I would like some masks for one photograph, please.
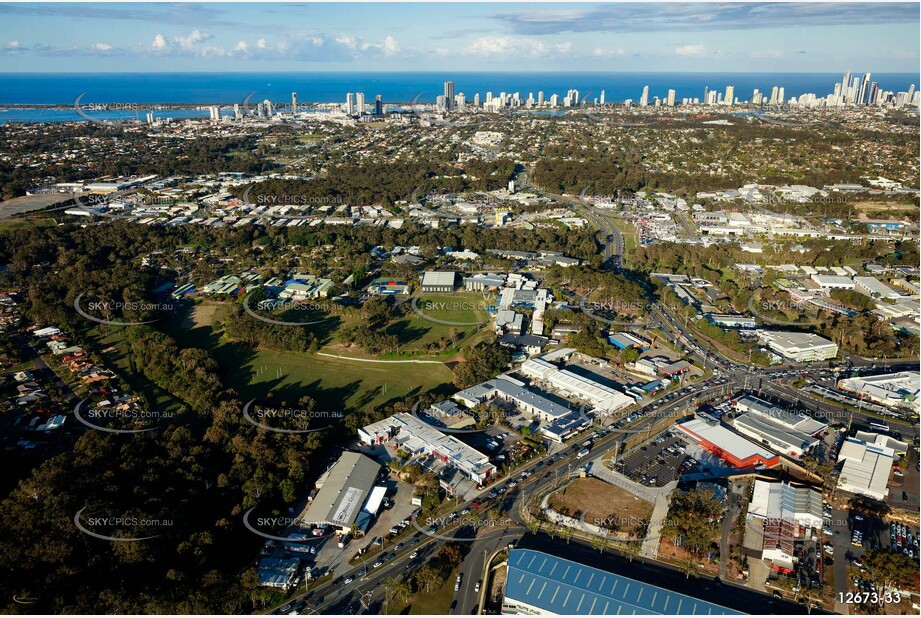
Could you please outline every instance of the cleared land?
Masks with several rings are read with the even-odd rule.
[[[553,509],[561,513],[578,518],[585,514],[585,521],[589,523],[604,520],[616,522],[620,531],[631,532],[632,525],[642,519],[648,520],[652,512],[652,504],[642,500],[622,489],[595,478],[577,479],[551,497],[550,504]]]
[[[0,203],[0,219],[8,218],[17,215],[38,210],[65,203],[74,199],[75,194],[65,193],[52,193],[48,194],[41,194],[17,197]]]

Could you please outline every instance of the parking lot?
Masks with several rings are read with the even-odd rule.
[[[686,453],[686,443],[676,435],[664,433],[649,444],[638,449],[618,462],[619,470],[635,481],[643,485],[661,487],[677,478],[682,468],[687,469],[692,460]]]

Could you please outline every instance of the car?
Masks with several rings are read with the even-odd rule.
[[[413,538],[410,542],[410,546],[417,546],[420,541],[421,540],[417,538]]]
[[[409,555],[409,559],[414,559],[418,557],[418,551],[414,551]]]
[[[462,581],[463,575],[462,573],[459,573],[456,580],[454,588],[455,592],[459,591],[460,586]]]
[[[470,513],[471,512],[471,508],[470,507],[466,507],[460,511],[460,515],[463,516],[464,516]]]
[[[480,590],[481,584],[482,584],[482,580],[478,580],[475,585],[475,591],[477,594]]]
[[[504,494],[507,490],[505,487],[501,487],[497,489],[498,494],[500,495]]]
[[[404,547],[404,543],[400,543],[395,546],[395,551],[399,551],[400,550]]]
[[[379,568],[384,563],[380,560],[373,562],[372,568]]]
[[[491,490],[487,495],[488,495],[488,498],[492,499],[498,496],[497,492],[495,490]]]
[[[346,577],[343,581],[344,584],[347,585],[353,582],[354,581],[353,577],[349,576],[350,577]]]

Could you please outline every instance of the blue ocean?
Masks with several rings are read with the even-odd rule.
[[[769,94],[773,86],[784,87],[786,98],[807,93],[823,96],[833,91],[835,83],[841,81],[842,73],[604,73],[598,72],[532,73],[473,72],[289,73],[116,73],[56,74],[0,73],[0,122],[29,122],[74,121],[80,119],[73,110],[13,109],[8,105],[72,105],[79,95],[81,105],[154,104],[231,104],[243,102],[249,94],[252,101],[290,102],[292,92],[297,92],[299,104],[344,102],[347,92],[363,92],[369,104],[380,94],[385,104],[407,103],[418,97],[418,102],[432,102],[442,93],[445,79],[454,81],[456,94],[463,92],[469,102],[478,92],[483,100],[487,92],[519,92],[523,99],[542,91],[548,99],[553,93],[564,97],[570,89],[575,89],[590,102],[605,94],[605,102],[639,101],[644,86],[650,86],[650,97],[666,98],[669,89],[674,89],[678,100],[704,96],[705,88],[724,91],[727,85],[734,85],[736,98],[748,99],[756,88]],[[907,73],[882,73],[871,76],[881,89],[899,92],[919,83],[919,75]],[[110,119],[143,118],[146,108],[142,111],[125,110],[94,112],[95,117]],[[189,117],[208,117],[205,110],[174,110],[167,112],[154,112],[156,116]]]

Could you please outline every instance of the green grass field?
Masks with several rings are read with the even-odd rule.
[[[625,259],[637,249],[638,245],[638,241],[634,225],[630,222],[619,218],[609,217],[609,220],[616,226],[623,236]]]
[[[454,334],[457,340],[452,349],[457,349],[467,344],[474,343],[485,335],[489,320],[488,307],[497,303],[495,297],[485,297],[478,293],[459,293],[452,294],[430,294],[419,297],[415,306],[422,315],[409,309],[409,300],[406,304],[408,310],[405,317],[392,322],[387,326],[386,333],[398,335],[401,345],[401,352],[408,353],[425,352],[428,346],[442,338],[448,339]],[[426,318],[458,323],[456,325],[442,324]]]
[[[55,220],[51,218],[36,218],[24,218],[8,219],[0,221],[0,231],[10,231],[22,229],[27,229],[39,227],[50,227],[56,224]]]
[[[222,366],[228,367],[228,381],[246,398],[265,396],[272,392],[274,398],[292,402],[304,394],[308,394],[329,410],[358,409],[380,405],[390,400],[423,393],[453,380],[453,373],[443,364],[422,365],[365,363],[359,361],[326,357],[313,354],[244,349],[228,341],[213,351]]]
[[[318,354],[255,349],[228,340],[212,327],[215,321],[219,322],[226,309],[223,303],[206,300],[197,302],[187,313],[168,324],[166,330],[183,345],[207,348],[223,368],[222,379],[244,398],[264,397],[271,393],[275,399],[292,402],[307,393],[327,410],[359,409],[382,404],[393,399],[425,392],[451,382],[454,376],[446,365],[438,364],[386,364],[325,357]],[[360,354],[342,353],[359,358]]]

